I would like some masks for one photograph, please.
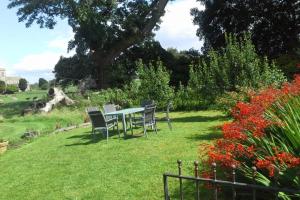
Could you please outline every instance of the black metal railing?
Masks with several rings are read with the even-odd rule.
[[[256,167],[252,167],[252,183],[244,183],[236,181],[236,166],[232,165],[232,173],[231,171],[232,181],[218,180],[217,177],[217,167],[216,162],[212,164],[211,178],[204,178],[199,176],[199,165],[197,161],[194,162],[194,176],[186,176],[182,175],[182,161],[178,160],[177,162],[178,166],[178,174],[166,173],[163,174],[164,192],[164,200],[170,200],[169,185],[168,181],[171,177],[179,180],[179,195],[176,199],[184,200],[183,180],[191,181],[194,185],[195,192],[194,199],[199,200],[205,200],[209,199],[205,196],[200,196],[200,185],[202,182],[202,185],[206,184],[210,185],[209,189],[211,191],[212,195],[211,199],[218,200],[220,189],[220,187],[224,186],[230,189],[231,197],[228,198],[228,192],[225,199],[237,200],[237,196],[239,191],[247,190],[245,191],[250,191],[247,196],[252,196],[247,199],[255,200],[259,199],[256,191],[262,192],[266,192],[273,195],[275,200],[279,198],[279,193],[281,192],[287,194],[294,195],[299,195],[296,199],[300,198],[300,194],[300,190],[294,190],[294,189],[266,186],[255,184],[256,180],[257,171]]]

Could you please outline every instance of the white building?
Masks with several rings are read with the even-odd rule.
[[[8,85],[18,85],[19,81],[21,78],[22,77],[14,76],[6,76],[6,69],[4,68],[0,68],[0,80],[5,82]]]

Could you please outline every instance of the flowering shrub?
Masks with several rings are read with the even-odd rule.
[[[251,94],[249,103],[238,102],[232,110],[232,115],[234,119],[232,122],[226,123],[222,126],[223,138],[218,140],[210,149],[208,153],[208,161],[210,164],[215,162],[224,168],[230,168],[234,165],[238,166],[245,176],[251,177],[249,170],[254,164],[257,168],[260,175],[265,178],[260,180],[269,180],[266,182],[261,181],[264,185],[276,184],[282,186],[286,186],[300,188],[300,182],[299,178],[300,170],[300,121],[296,121],[300,119],[300,108],[296,109],[300,103],[300,77],[298,74],[292,83],[285,83],[281,89],[268,88],[256,94]],[[299,104],[295,105],[295,100]]]

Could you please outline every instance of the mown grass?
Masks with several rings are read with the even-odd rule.
[[[91,128],[82,128],[60,134],[43,136],[19,148],[10,150],[0,157],[0,199],[71,199],[125,199],[136,200],[147,199],[151,200],[163,198],[163,191],[162,174],[167,171],[177,172],[176,160],[180,158],[183,162],[183,174],[192,174],[193,161],[199,159],[198,151],[199,145],[211,142],[221,135],[213,128],[227,119],[219,112],[213,111],[201,111],[199,112],[180,112],[172,113],[173,123],[173,131],[169,130],[166,122],[158,122],[158,135],[151,131],[148,138],[143,137],[140,129],[134,130],[134,135],[124,139],[118,139],[117,134],[113,134],[106,144],[106,139],[99,134],[95,138],[90,135]],[[170,189],[173,197],[177,193],[176,183],[171,181]]]

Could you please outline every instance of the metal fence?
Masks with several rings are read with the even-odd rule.
[[[164,192],[164,199],[167,200],[171,199],[169,192],[169,178],[178,179],[179,187],[179,196],[175,199],[185,200],[185,196],[183,188],[183,180],[190,181],[194,184],[194,199],[199,200],[207,200],[207,196],[200,196],[200,184],[208,184],[210,189],[207,189],[212,195],[211,199],[216,200],[220,200],[219,193],[221,192],[220,187],[225,187],[229,188],[230,192],[228,195],[228,189],[227,192],[226,199],[238,200],[239,199],[245,199],[243,198],[238,198],[239,192],[244,191],[248,191],[248,199],[255,200],[262,199],[258,198],[259,194],[263,194],[260,192],[265,192],[273,195],[273,200],[279,199],[279,193],[282,192],[286,194],[295,195],[299,195],[298,197],[291,199],[300,199],[300,194],[300,190],[294,190],[286,188],[273,187],[269,186],[264,186],[255,184],[256,180],[257,171],[255,167],[252,168],[252,183],[244,183],[236,181],[236,166],[232,165],[231,181],[221,180],[217,179],[217,167],[216,162],[212,164],[211,178],[203,178],[199,176],[199,165],[197,161],[194,162],[194,176],[186,176],[182,175],[182,161],[178,160],[177,162],[178,166],[178,174],[166,173],[163,174]]]

